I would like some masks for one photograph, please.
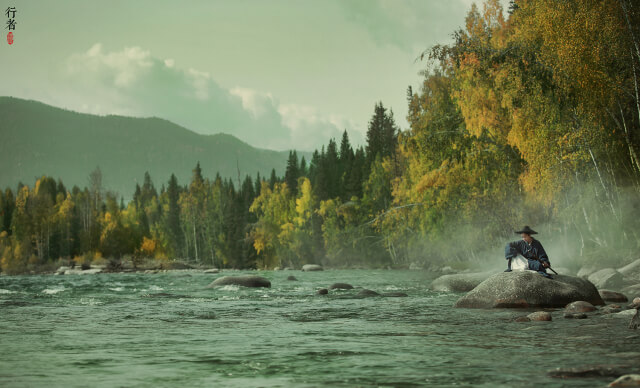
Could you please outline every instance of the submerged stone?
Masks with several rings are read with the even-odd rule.
[[[247,287],[261,287],[270,288],[271,284],[269,280],[263,277],[252,275],[246,275],[244,276],[224,276],[217,279],[212,282],[207,288],[210,288],[228,285],[235,285]]]
[[[328,290],[324,288],[317,291],[318,296],[319,295],[326,295],[328,294]]]
[[[363,289],[356,295],[359,297],[371,297],[380,296],[380,294],[372,290],[367,289]]]
[[[345,289],[345,290],[354,288],[351,284],[343,283],[333,283],[329,288],[330,290],[337,289]]]
[[[550,377],[561,378],[575,378],[598,377],[616,377],[624,374],[630,369],[626,366],[608,365],[594,365],[590,366],[574,368],[557,368],[547,373]]]
[[[565,312],[563,316],[564,318],[569,319],[585,319],[588,317],[587,314],[583,313],[571,313]]]
[[[298,280],[295,276],[291,275],[287,277],[287,280],[290,281],[296,281]]]
[[[408,294],[401,292],[391,292],[389,293],[383,293],[382,296],[385,297],[408,297]]]
[[[554,275],[552,280],[532,271],[515,271],[513,272],[500,272],[488,278],[456,302],[455,307],[470,308],[501,308],[547,307],[552,308],[563,307],[572,302],[581,300],[590,302],[595,305],[604,305],[603,301],[594,285],[585,279],[563,275]]]

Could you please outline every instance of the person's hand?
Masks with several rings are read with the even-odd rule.
[[[548,268],[550,266],[548,262],[544,261],[542,263],[545,268]]]

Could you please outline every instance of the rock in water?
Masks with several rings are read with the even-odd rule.
[[[435,291],[456,292],[466,292],[470,291],[492,275],[492,272],[484,272],[480,273],[465,273],[446,275],[440,276],[431,283],[431,289]]]
[[[619,377],[619,378],[609,384],[608,387],[640,387],[640,374],[628,374]]]
[[[259,276],[251,275],[247,275],[243,276],[224,276],[217,279],[210,284],[207,288],[210,288],[228,285],[235,285],[247,287],[263,287],[270,288],[271,284],[269,280],[265,278]]]
[[[603,301],[594,285],[585,279],[563,275],[554,275],[553,279],[548,279],[533,271],[516,271],[512,272],[502,272],[494,275],[484,281],[456,302],[455,307],[470,308],[496,308],[545,307],[563,307],[574,301],[587,301],[594,305],[604,305]]]
[[[334,283],[328,288],[332,290],[335,289],[345,289],[345,290],[355,288],[351,285],[346,283]]]
[[[366,297],[371,297],[380,296],[380,294],[372,290],[367,289],[363,289],[355,296],[363,298]]]
[[[626,302],[629,300],[628,299],[624,294],[608,290],[599,290],[600,295],[605,302]]]
[[[622,274],[625,282],[630,283],[640,283],[640,259],[638,259],[633,262],[625,266],[618,269],[618,272]]]
[[[597,268],[596,268],[592,266],[585,266],[581,268],[580,269],[576,275],[578,277],[587,279],[589,275],[593,274],[593,273],[597,272]]]
[[[623,284],[623,275],[616,270],[612,268],[605,268],[594,273],[588,276],[588,280],[594,284],[598,289],[620,289]]]
[[[321,271],[323,270],[322,266],[315,264],[307,264],[302,267],[302,271]]]
[[[287,280],[290,281],[298,281],[298,280],[295,276],[291,275],[287,277]]]
[[[408,297],[408,294],[401,292],[391,292],[389,293],[384,293],[380,296],[387,297]]]
[[[585,319],[589,317],[584,313],[569,313],[565,312],[563,315],[564,318],[571,319]]]
[[[629,328],[634,330],[640,327],[640,309],[638,309],[633,317],[629,325]]]
[[[328,294],[328,290],[324,288],[317,291],[318,296],[319,295],[326,295]]]
[[[549,312],[543,311],[537,311],[526,316],[532,321],[551,321],[552,319],[551,315]]]
[[[596,307],[592,304],[588,302],[584,301],[577,301],[570,303],[565,306],[565,312],[570,313],[578,313],[591,312],[596,310]]]

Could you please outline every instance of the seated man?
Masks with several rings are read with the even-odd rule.
[[[508,261],[508,267],[505,272],[512,272],[512,259],[514,262],[514,269],[527,269],[535,271],[546,277],[551,278],[551,275],[546,273],[546,268],[550,267],[549,259],[545,251],[540,242],[531,236],[538,233],[526,225],[522,230],[514,232],[522,235],[522,240],[511,242],[506,245],[505,250],[505,257]]]

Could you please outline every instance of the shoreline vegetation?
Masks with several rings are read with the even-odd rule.
[[[318,263],[328,268],[353,267],[388,268],[467,268],[501,260],[501,246],[516,238],[512,231],[525,224],[535,226],[553,263],[565,267],[620,267],[639,258],[640,240],[640,10],[628,0],[582,1],[513,1],[505,12],[498,0],[490,0],[469,10],[464,27],[453,32],[454,43],[426,49],[418,59],[425,62],[421,90],[407,89],[409,129],[397,128],[392,110],[378,102],[370,119],[365,146],[352,148],[346,130],[339,142],[333,138],[307,161],[291,150],[284,177],[269,177],[205,178],[199,163],[194,169],[190,182],[179,184],[174,174],[158,191],[147,172],[129,204],[102,186],[102,171],[97,167],[89,177],[88,187],[67,189],[61,179],[43,176],[32,187],[21,184],[0,193],[0,267],[3,274],[19,274],[54,267],[71,260],[81,265],[130,257],[135,263],[151,260],[167,264],[180,257],[189,265],[249,269],[298,268],[307,263]]]

